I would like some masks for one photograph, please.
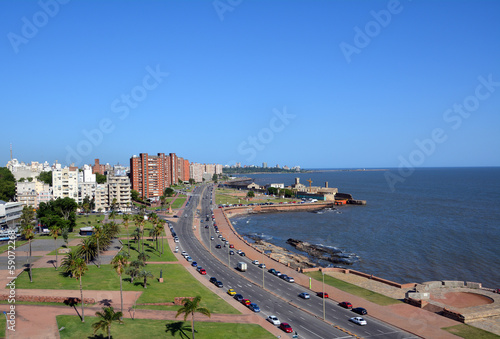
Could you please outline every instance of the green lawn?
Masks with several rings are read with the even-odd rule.
[[[96,214],[89,214],[88,216],[84,215],[77,215],[76,220],[76,225],[78,225],[74,228],[84,227],[87,226],[89,221],[90,221],[91,225],[95,225],[98,221],[102,222],[104,219],[104,215]]]
[[[140,319],[133,319],[124,318],[124,324],[114,323],[111,327],[111,332],[112,338],[129,339],[142,338],[146,337],[151,338],[171,337],[174,338],[191,338],[191,323],[189,319],[183,323],[183,317],[179,315],[179,321]],[[225,338],[229,339],[236,338],[240,339],[249,338],[267,338],[271,339],[275,337],[259,325],[251,324],[217,323],[215,322],[195,322],[195,327],[197,331],[196,338],[200,339]],[[107,337],[104,332],[97,332],[95,337],[93,334],[92,323],[97,322],[97,317],[85,316],[85,323],[82,323],[78,316],[73,316],[61,315],[56,317],[58,328],[65,327],[60,333],[61,339],[103,338]]]
[[[15,248],[17,248],[27,243],[29,241],[25,240],[16,240],[15,243]],[[9,249],[9,245],[7,242],[7,244],[0,246],[0,253],[4,253],[5,252]],[[11,244],[10,246],[12,246]]]
[[[500,336],[495,334],[475,327],[465,324],[461,324],[455,326],[443,328],[445,330],[453,334],[463,338],[470,339],[496,339],[500,338]]]
[[[181,207],[182,207],[182,206],[186,200],[186,198],[177,198],[172,204],[172,206],[171,204],[172,209],[177,209]]]
[[[187,297],[199,295],[202,297],[202,306],[208,308],[215,313],[239,314],[239,312],[195,279],[183,266],[175,264],[147,264],[146,270],[151,271],[155,277],[148,279],[147,289],[143,289],[143,280],[137,279],[130,283],[130,276],[123,275],[123,291],[139,291],[143,292],[137,303],[152,303],[173,302],[174,297]],[[30,283],[27,271],[20,274],[16,281],[16,287],[20,289],[64,289],[79,290],[79,281],[62,275],[53,268],[34,268],[33,273],[33,283]],[[82,279],[85,298],[85,290],[119,290],[119,278],[111,265],[103,265],[99,268],[91,264]],[[164,283],[158,282],[161,269],[163,273]],[[178,305],[170,309],[178,309]]]
[[[6,336],[6,321],[2,321],[4,320],[0,321],[0,336],[1,338],[5,338]]]
[[[52,251],[53,252],[48,253],[48,255],[53,255],[55,256],[57,251],[60,249],[67,248],[69,247],[63,246],[57,249]],[[79,247],[80,246],[69,246],[70,249],[73,250]],[[57,253],[59,257],[66,255],[63,253]]]
[[[153,262],[161,262],[178,261],[174,254],[171,251],[167,240],[163,238],[163,246],[164,252],[161,256],[156,249],[156,243],[151,240],[146,238],[144,242],[145,252],[149,257],[146,261]],[[130,242],[130,255],[129,262],[136,260],[139,254],[140,253],[136,250],[138,246],[132,239]],[[127,240],[123,239],[123,247],[122,251],[128,252],[128,245]],[[159,250],[161,248],[161,237],[158,241]],[[142,241],[141,243],[141,249],[142,247]]]
[[[360,287],[332,277],[326,274],[324,277],[325,284],[335,287],[341,290],[346,292],[363,298],[371,302],[384,306],[399,303],[401,303],[401,301],[383,295]],[[318,271],[314,272],[310,272],[305,274],[320,282],[322,281],[322,273]]]

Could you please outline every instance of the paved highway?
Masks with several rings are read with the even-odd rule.
[[[175,231],[180,239],[180,251],[186,251],[199,265],[206,269],[207,273],[206,278],[215,277],[224,284],[223,291],[231,288],[258,305],[261,310],[260,314],[265,318],[269,315],[276,315],[283,322],[288,322],[292,327],[294,332],[290,336],[296,332],[300,338],[350,338],[349,334],[335,328],[330,324],[336,325],[352,333],[365,338],[415,338],[415,336],[400,330],[392,326],[367,316],[362,316],[369,323],[365,326],[360,326],[349,321],[353,317],[358,315],[339,306],[331,300],[325,298],[325,313],[327,322],[323,322],[323,300],[298,284],[287,282],[267,272],[270,267],[266,268],[264,274],[264,283],[265,289],[262,288],[263,276],[262,269],[252,264],[248,258],[237,255],[228,255],[229,250],[215,233],[211,217],[214,197],[211,186],[204,185],[195,189],[190,197],[181,217],[174,226]],[[211,254],[198,240],[193,233],[193,222],[200,199],[202,199],[202,208],[200,213],[201,227],[194,230],[201,233],[201,238],[207,248],[211,248]],[[247,262],[248,268],[247,272],[239,272],[235,268],[239,261]],[[311,294],[311,299],[303,299],[297,296],[302,292],[307,292]],[[215,249],[216,244],[221,244],[221,249]],[[206,215],[210,215],[210,220],[206,221]],[[210,241],[210,236],[215,236],[214,240]],[[208,224],[210,228],[203,228]],[[282,337],[287,335],[284,331]]]

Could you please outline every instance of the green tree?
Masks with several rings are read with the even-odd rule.
[[[269,195],[277,195],[279,191],[278,188],[274,187],[269,187],[267,190]]]
[[[34,223],[34,212],[32,208],[28,206],[24,206],[22,212],[21,218],[21,222],[22,234],[27,241],[28,239],[29,245],[29,270],[30,282],[32,282],[31,258],[32,254],[32,249],[31,244],[35,234]]]
[[[147,271],[144,269],[139,272],[138,277],[143,278],[144,280],[143,287],[146,288],[147,288],[147,280],[148,278],[152,278],[154,277],[152,273],[149,271]]]
[[[0,167],[0,200],[9,201],[13,200],[16,194],[16,181],[14,176],[7,167]]]
[[[200,313],[210,317],[211,315],[210,311],[206,308],[199,306],[201,300],[201,296],[197,296],[192,300],[188,299],[184,299],[184,305],[178,311],[176,315],[176,319],[179,315],[184,314],[184,321],[186,321],[188,316],[191,315],[191,322],[192,338],[195,339],[194,316],[195,313]]]
[[[128,268],[125,273],[131,276],[131,283],[133,283],[134,279],[134,278],[138,276],[141,270],[145,265],[145,264],[143,261],[139,260],[135,260],[130,263]]]
[[[175,195],[175,190],[170,187],[169,187],[164,190],[164,196],[171,197],[174,195]]]
[[[84,322],[84,305],[83,292],[82,281],[82,277],[88,269],[88,268],[85,262],[82,258],[76,258],[72,263],[70,270],[72,277],[79,280],[80,286],[81,297],[82,317],[82,322]]]
[[[212,181],[214,181],[214,183],[217,183],[218,178],[217,174],[214,173],[212,177]]]
[[[128,256],[126,253],[120,252],[113,259],[111,263],[116,271],[120,279],[120,285],[121,307],[121,312],[123,312],[123,298],[122,279],[122,275],[124,272],[127,266],[128,262]]]
[[[134,201],[139,201],[139,192],[135,190],[132,189],[131,192],[131,199]]]
[[[190,185],[194,185],[196,183],[194,179],[195,178],[191,178],[190,177],[189,182]]]
[[[23,177],[22,177],[17,181],[21,183],[25,181],[26,179]]]
[[[50,233],[49,233],[54,239],[55,243],[56,257],[55,270],[59,269],[58,268],[58,258],[57,243],[57,239],[61,232],[61,228],[60,227],[56,225],[57,226],[52,226],[50,229]]]
[[[61,234],[65,242],[65,243],[67,247],[68,243],[69,233],[68,228],[63,228]]]
[[[104,231],[102,227],[98,225],[94,227],[94,232],[93,236],[95,237],[97,249],[96,251],[97,261],[97,265],[99,269],[100,267],[100,253],[99,242],[104,236]]]
[[[107,182],[107,178],[106,175],[101,174],[97,173],[96,174],[96,182],[99,184],[103,184]]]
[[[256,196],[255,195],[254,191],[248,191],[246,197],[252,198]]]
[[[138,215],[134,215],[134,222],[137,227],[140,231],[140,234],[138,246],[138,251],[141,252],[140,247],[140,240],[141,236],[143,239],[144,225],[145,221],[144,216],[137,214]]]
[[[124,322],[120,319],[124,316],[122,312],[115,312],[112,306],[108,307],[103,307],[103,311],[99,311],[94,314],[100,319],[91,325],[94,331],[93,333],[96,334],[97,331],[101,330],[106,332],[108,336],[108,339],[111,339],[111,331],[110,331],[112,323],[116,321],[121,324]]]
[[[122,222],[125,228],[127,233],[128,250],[128,254],[130,257],[130,239],[128,230],[129,226],[130,216],[129,214],[125,214],[124,216],[123,214]]]
[[[37,178],[39,181],[44,182],[44,183],[49,185],[52,186],[52,172],[50,171],[46,171],[48,172],[41,172]]]
[[[89,238],[82,239],[81,243],[78,248],[77,252],[79,257],[83,258],[84,259],[86,263],[88,263],[96,257],[97,246],[96,246],[95,242],[95,238],[91,237],[87,237]]]
[[[71,252],[67,253],[63,260],[62,261],[60,267],[64,273],[72,277],[72,274],[71,269],[75,264],[75,260],[79,257],[77,251],[73,250]]]

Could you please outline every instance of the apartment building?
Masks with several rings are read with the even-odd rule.
[[[78,201],[78,169],[71,170],[71,168],[57,168],[52,171],[53,187],[53,191],[54,199],[60,198],[64,198],[68,197]]]
[[[47,202],[53,199],[52,189],[50,185],[44,183],[36,180],[32,181],[18,182],[16,184],[16,200],[24,205],[30,206],[36,208],[37,208],[41,202]]]
[[[175,153],[170,153],[168,156],[163,153],[159,153],[155,156],[146,153],[142,153],[138,156],[134,155],[130,160],[130,176],[132,187],[134,190],[138,191],[141,197],[150,199],[154,201],[159,199],[159,197],[163,195],[165,188],[177,183],[179,169],[178,165],[179,161]]]
[[[78,172],[78,196],[77,203],[81,203],[84,201],[85,197],[89,197],[90,199],[94,198],[97,185],[96,178],[96,174],[93,173],[93,168],[89,165],[84,165],[82,170]]]
[[[117,171],[111,171],[111,173],[108,172],[107,180],[108,190],[108,204],[111,208],[113,201],[116,201],[118,211],[130,211],[131,207],[131,185],[130,180],[125,171],[115,170]]]
[[[3,230],[10,228],[10,229],[14,229],[19,226],[20,226],[20,222],[22,211],[24,205],[20,202],[6,202],[0,199],[0,228]]]

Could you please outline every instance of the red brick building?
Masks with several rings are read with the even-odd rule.
[[[155,200],[162,196],[165,189],[173,184],[177,184],[179,179],[184,180],[186,176],[185,169],[185,160],[177,157],[175,153],[171,153],[168,155],[161,153],[155,156],[142,153],[138,156],[133,156],[130,160],[130,177],[133,190],[138,191],[140,196]],[[189,181],[189,169],[187,175]]]
[[[98,173],[102,175],[106,174],[105,173],[105,165],[100,164],[99,159],[95,159],[95,162],[93,166],[92,167],[92,173],[94,174]]]

